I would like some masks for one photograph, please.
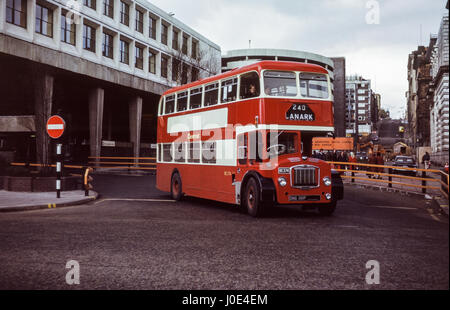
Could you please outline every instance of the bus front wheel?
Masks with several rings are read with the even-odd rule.
[[[261,200],[261,196],[259,186],[257,182],[254,178],[250,178],[248,182],[247,183],[245,190],[244,199],[243,201],[249,215],[253,217],[258,217],[262,215],[263,213],[263,205]]]
[[[171,181],[171,195],[174,200],[179,201],[181,200],[183,195],[182,192],[182,183],[180,175],[177,172],[173,174]]]

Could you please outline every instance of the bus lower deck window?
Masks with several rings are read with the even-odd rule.
[[[206,141],[207,142],[203,142],[202,149],[202,162],[205,163],[211,163],[215,164],[216,162],[216,142],[212,142]]]
[[[188,152],[188,162],[193,163],[199,163],[200,161],[201,146],[200,142],[192,142],[187,145],[189,145]]]
[[[172,162],[172,144],[163,144],[163,161],[166,162]]]
[[[185,153],[185,144],[183,143],[175,143],[174,146],[174,158],[175,162],[184,163],[185,161],[186,154]]]

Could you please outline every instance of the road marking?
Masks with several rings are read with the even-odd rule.
[[[441,221],[437,216],[433,214],[433,210],[431,209],[427,209],[428,212],[431,217],[436,221],[441,222]]]
[[[418,208],[401,207],[384,206],[365,206],[368,208],[374,208],[391,209],[408,210],[418,210]]]
[[[111,198],[105,198],[107,199],[102,199],[94,203],[94,205],[104,202],[109,201],[124,201],[141,202],[176,202],[175,200],[171,200],[155,199],[129,199]]]

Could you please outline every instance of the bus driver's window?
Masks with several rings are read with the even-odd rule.
[[[243,99],[250,98],[259,97],[260,93],[259,81],[259,77],[257,73],[255,72],[249,72],[251,73],[244,74],[240,77],[241,81],[240,88],[240,98]]]

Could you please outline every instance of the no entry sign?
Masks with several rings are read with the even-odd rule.
[[[47,130],[48,134],[51,138],[56,139],[60,138],[63,134],[65,129],[65,123],[63,119],[59,116],[55,115],[55,116],[50,117],[48,121],[47,122]]]

